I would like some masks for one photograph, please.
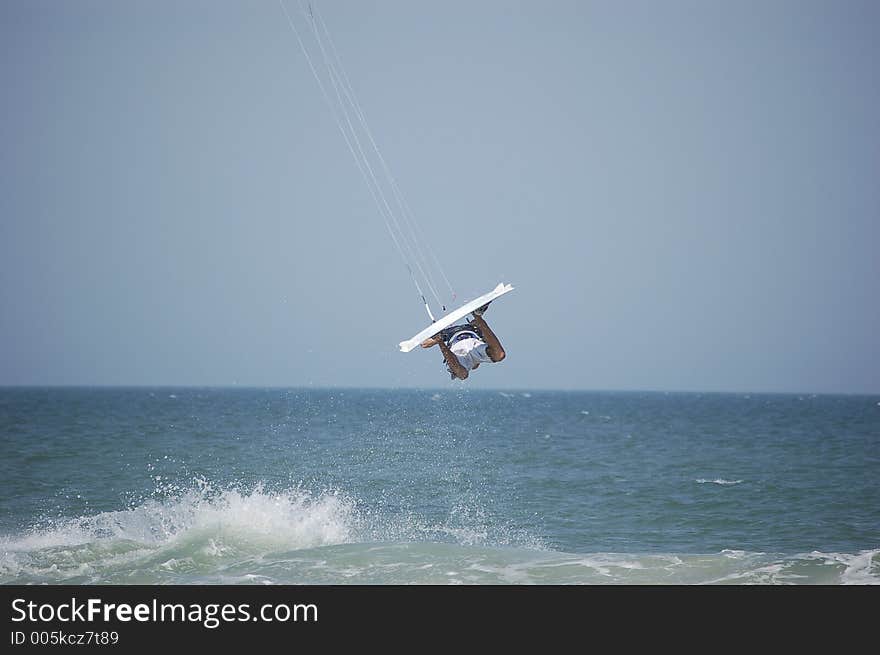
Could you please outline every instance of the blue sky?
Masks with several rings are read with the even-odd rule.
[[[880,305],[877,301],[880,233],[880,79],[880,5],[873,2],[322,2],[318,4],[378,144],[460,299],[477,296],[505,280],[517,288],[485,314],[509,353],[501,365],[483,366],[465,383],[449,381],[437,350],[401,354],[395,345],[425,327],[425,311],[277,2],[6,1],[0,5],[0,142],[0,384],[71,384],[433,387],[773,391],[880,393]],[[285,0],[292,17],[304,20],[296,0]]]

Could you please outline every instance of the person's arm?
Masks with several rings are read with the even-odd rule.
[[[462,380],[467,379],[469,372],[459,361],[457,357],[450,349],[444,341],[441,339],[437,342],[452,373],[458,378]]]
[[[429,348],[435,345],[439,345],[445,359],[453,375],[458,378],[463,380],[467,378],[469,374],[468,369],[463,366],[459,361],[456,355],[452,352],[439,333],[421,343],[421,348]]]
[[[432,347],[440,342],[441,338],[439,334],[437,334],[425,340],[421,343],[421,348],[428,348]]]

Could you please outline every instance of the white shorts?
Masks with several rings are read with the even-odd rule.
[[[473,338],[467,338],[456,342],[451,346],[450,350],[455,354],[462,366],[468,370],[472,370],[480,363],[492,361],[487,352],[487,344],[480,340]]]

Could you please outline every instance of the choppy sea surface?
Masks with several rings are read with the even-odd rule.
[[[463,385],[441,390],[356,390],[169,388],[0,388],[0,584],[875,584],[880,582],[880,396],[514,391],[470,390]]]

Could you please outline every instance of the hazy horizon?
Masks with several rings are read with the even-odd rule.
[[[142,384],[66,384],[12,385],[0,384],[0,389],[17,390],[62,389],[142,390],[146,391],[155,390],[182,391],[205,390],[225,391],[229,390],[298,392],[319,391],[323,392],[370,391],[411,391],[417,393],[467,393],[471,391],[516,395],[527,397],[534,393],[635,394],[681,395],[739,395],[747,398],[751,396],[806,396],[813,397],[840,396],[873,398],[878,394],[870,392],[820,392],[805,390],[793,391],[740,390],[654,389],[605,389],[530,387],[474,387],[466,384],[400,387],[380,386],[314,386],[304,385],[288,386],[260,385]]]

